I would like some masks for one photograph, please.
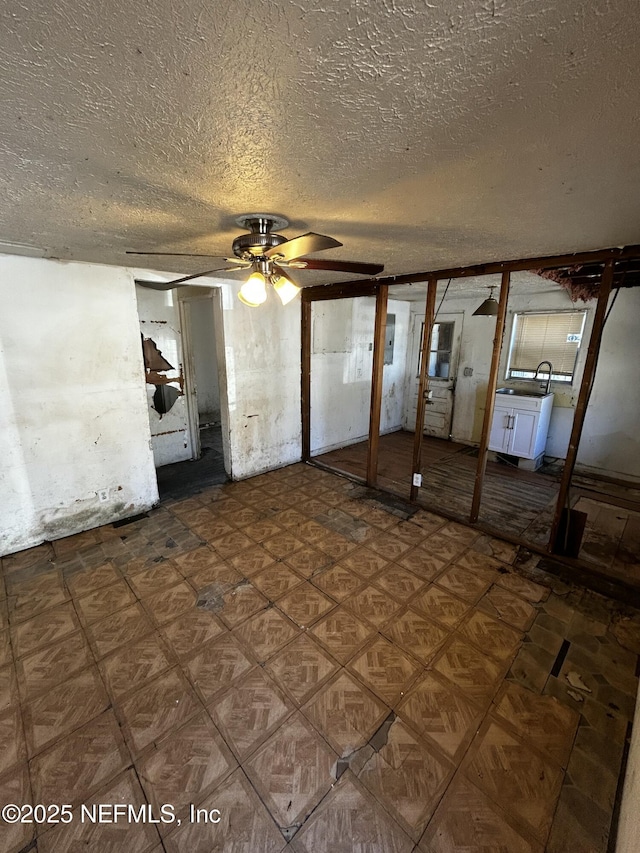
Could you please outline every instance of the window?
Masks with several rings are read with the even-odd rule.
[[[428,373],[429,377],[445,379],[450,379],[454,326],[454,322],[440,322],[434,324],[428,366]],[[418,377],[420,374],[421,352],[424,333],[424,321],[421,328],[421,347],[418,365]]]
[[[543,361],[550,361],[553,367],[552,376],[553,381],[568,382],[572,381],[585,323],[586,312],[582,311],[547,313],[526,313],[514,314],[511,344],[506,375],[506,379],[534,378],[537,366]],[[548,366],[544,365],[537,378],[548,378]]]

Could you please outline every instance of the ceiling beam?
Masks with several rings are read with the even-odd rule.
[[[318,294],[325,288],[333,287],[340,296],[353,295],[358,291],[366,291],[366,286],[395,285],[422,282],[435,278],[439,280],[497,274],[508,272],[531,271],[585,264],[628,259],[640,259],[640,244],[623,247],[617,247],[592,251],[487,263],[407,274],[373,278],[357,281],[348,281],[316,286],[303,289],[303,298],[313,299],[324,298]],[[352,293],[341,290],[354,285]]]

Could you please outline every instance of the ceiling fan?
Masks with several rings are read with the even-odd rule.
[[[341,246],[340,242],[330,237],[311,232],[289,239],[273,231],[289,226],[288,219],[271,214],[252,213],[239,216],[235,220],[238,225],[249,229],[249,233],[242,234],[235,238],[232,244],[233,258],[219,259],[232,266],[218,267],[162,283],[136,279],[136,283],[149,288],[165,291],[184,285],[191,280],[217,272],[230,272],[245,269],[253,270],[248,279],[242,286],[238,295],[240,300],[251,307],[256,307],[265,302],[267,295],[266,285],[270,282],[284,305],[296,297],[301,288],[291,278],[289,270],[323,270],[362,274],[373,276],[383,271],[384,267],[380,264],[315,259],[306,257],[307,254]],[[141,255],[207,257],[215,256],[185,253],[127,251],[127,254]]]

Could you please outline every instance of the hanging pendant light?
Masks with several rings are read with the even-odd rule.
[[[267,298],[265,277],[258,271],[254,271],[246,282],[242,286],[238,294],[238,298],[246,305],[250,307],[257,307],[266,301]]]
[[[484,300],[482,304],[473,312],[473,316],[497,316],[499,309],[499,304],[493,296],[493,292],[496,287],[495,285],[493,286],[488,286],[490,290],[490,294],[488,298]]]

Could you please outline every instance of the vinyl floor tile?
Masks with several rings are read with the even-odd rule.
[[[272,606],[252,617],[235,630],[236,634],[260,663],[267,660],[298,635],[300,628]]]
[[[341,671],[338,675],[320,689],[302,709],[304,714],[323,735],[339,755],[345,756],[364,745],[389,714],[389,708],[372,693],[345,671]]]
[[[225,633],[207,644],[185,664],[185,672],[205,703],[209,703],[238,679],[254,666],[254,662],[249,656],[246,650],[231,633]]]
[[[323,572],[314,576],[313,583],[327,594],[337,601],[343,601],[354,593],[365,584],[363,579],[352,571],[339,563]]]
[[[410,571],[394,564],[389,564],[379,573],[373,582],[399,601],[405,603],[414,598],[425,585],[425,581]]]
[[[506,817],[488,797],[463,777],[458,777],[447,792],[420,843],[420,850],[426,853],[471,853],[471,851],[500,851],[500,853],[543,853],[543,848],[533,840],[526,839],[507,821]]]
[[[303,578],[296,572],[283,563],[274,563],[261,570],[252,576],[252,582],[256,588],[272,601],[276,600],[303,582]]]
[[[304,716],[297,712],[285,722],[254,754],[244,765],[244,769],[278,825],[283,829],[294,828],[300,825],[319,803],[335,781],[334,773],[338,756],[317,733]]]
[[[399,699],[408,686],[423,669],[415,660],[408,657],[403,651],[383,637],[378,635],[371,644],[367,646],[363,652],[351,661],[349,669],[358,675],[361,680],[378,696],[386,703],[391,706]]]
[[[0,777],[0,804],[33,804],[28,768],[26,764],[21,764],[10,772]],[[34,836],[35,832],[33,824],[24,823],[6,824],[2,822],[2,842],[5,850],[16,853],[26,847]]]
[[[186,822],[164,840],[166,853],[253,853],[280,853],[287,843],[241,770],[237,770],[234,774],[223,782],[198,808],[208,811],[216,808],[219,812],[220,822],[216,824],[210,823]]]
[[[502,622],[491,617],[480,611],[476,610],[467,617],[458,629],[460,634],[493,658],[501,662],[512,659],[522,639],[522,635]]]
[[[551,696],[540,696],[513,682],[506,682],[496,698],[496,713],[513,726],[524,740],[535,748],[541,750],[562,767],[566,767],[580,718],[578,713]]]
[[[344,605],[359,618],[369,623],[378,629],[385,624],[402,609],[402,605],[378,587],[369,585],[365,587],[344,601]]]
[[[23,707],[23,718],[29,755],[33,756],[49,744],[72,731],[107,709],[110,703],[96,666],[93,665],[59,685],[38,696]]]
[[[266,666],[268,671],[276,681],[299,706],[307,701],[339,668],[338,663],[321,647],[306,634],[302,634],[269,660]]]
[[[117,611],[122,610],[135,602],[135,596],[124,579],[120,579],[114,583],[75,600],[76,608],[81,619],[88,623],[95,622],[105,618]]]
[[[324,614],[336,606],[336,602],[323,593],[310,583],[305,581],[302,585],[298,586],[281,597],[277,603],[278,608],[282,611],[301,628],[305,628],[317,621]]]
[[[101,822],[82,821],[76,813],[72,822],[66,825],[60,825],[41,835],[38,839],[38,853],[76,853],[81,850],[101,851],[99,853],[120,853],[123,849],[129,853],[155,853],[160,838],[154,824],[144,822],[138,823],[121,820],[110,822]],[[99,804],[127,804],[133,806],[136,811],[145,803],[143,792],[133,770],[128,770],[98,792],[85,804],[90,808]]]
[[[427,672],[410,690],[397,707],[398,714],[419,734],[425,737],[439,748],[445,756],[457,760],[468,745],[482,717],[482,709],[432,672]]]
[[[409,853],[413,848],[413,842],[367,791],[358,783],[351,772],[347,771],[294,839],[291,846],[293,853],[352,853],[356,851],[369,851],[377,853]]]
[[[434,670],[439,672],[469,696],[477,701],[482,702],[489,699],[494,695],[505,672],[505,665],[494,660],[461,638],[455,637],[446,646],[438,656],[433,665]]]
[[[397,615],[382,629],[384,634],[393,642],[412,655],[425,665],[429,663],[448,636],[446,629],[435,622],[427,619],[410,609],[406,609],[401,614]]]
[[[454,595],[472,604],[479,600],[490,585],[491,581],[478,576],[473,572],[457,565],[453,565],[445,570],[436,580],[437,585]]]
[[[157,634],[153,633],[147,635],[139,640],[116,650],[101,660],[99,664],[99,668],[110,693],[113,697],[120,698],[126,694],[139,689],[147,682],[172,666],[173,662],[168,655]]]
[[[101,658],[111,651],[136,639],[153,630],[154,626],[140,604],[136,603],[118,612],[103,620],[90,624],[86,629],[87,635],[97,657]]]
[[[479,609],[499,619],[518,630],[525,631],[531,627],[536,616],[537,611],[529,602],[498,585],[493,585],[482,598],[477,605]]]
[[[494,802],[498,802],[531,829],[540,843],[544,844],[548,835],[562,782],[563,773],[557,766],[543,760],[522,742],[489,718],[483,726],[463,765],[465,774],[472,783],[478,787]]]
[[[71,676],[93,664],[94,659],[83,632],[79,630],[48,646],[23,657],[17,661],[16,667],[21,694],[25,700],[33,698],[44,691],[55,687]]]
[[[470,604],[432,583],[427,589],[417,595],[411,602],[412,608],[428,618],[433,619],[447,628],[452,628],[458,625],[470,608]]]
[[[332,611],[313,626],[310,631],[335,658],[344,665],[364,644],[374,633],[373,629],[366,623],[360,620],[342,605]]]
[[[357,777],[415,841],[419,839],[441,796],[454,770],[454,765],[445,760],[428,747],[426,743],[409,730],[399,719],[390,726],[386,743],[379,752],[375,752]]]
[[[46,805],[58,803],[78,804],[87,800],[100,788],[125,769],[131,760],[118,724],[112,710],[107,711],[57,742],[50,748],[42,752],[30,762],[31,776],[35,801]]]
[[[179,726],[196,713],[201,706],[188,682],[178,670],[175,668],[164,673],[117,704],[117,712],[122,724],[129,747],[134,755],[139,753],[155,741]]]
[[[24,737],[21,711],[18,703],[0,713],[0,765],[3,774],[7,773],[19,764],[26,762],[26,749]]]
[[[112,563],[107,562],[103,565],[96,568],[91,568],[66,576],[65,581],[70,592],[74,598],[80,597],[93,592],[101,587],[111,585],[120,579],[120,575]]]
[[[188,819],[186,812],[189,803],[197,804],[210,795],[220,782],[237,767],[237,762],[207,713],[203,712],[156,744],[156,748],[136,763],[139,778],[148,800],[154,807],[154,812],[160,813],[160,807],[164,802],[175,806],[177,816],[184,820]],[[174,827],[170,824],[160,827],[161,834],[165,835]]]
[[[238,757],[242,761],[247,757],[279,726],[290,713],[293,707],[280,693],[274,682],[260,668],[256,668],[239,681],[217,700],[209,709],[216,724]]]
[[[171,649],[180,659],[190,655],[202,647],[211,640],[225,632],[225,629],[210,610],[197,608],[188,610],[172,622],[164,624],[160,632]]]

